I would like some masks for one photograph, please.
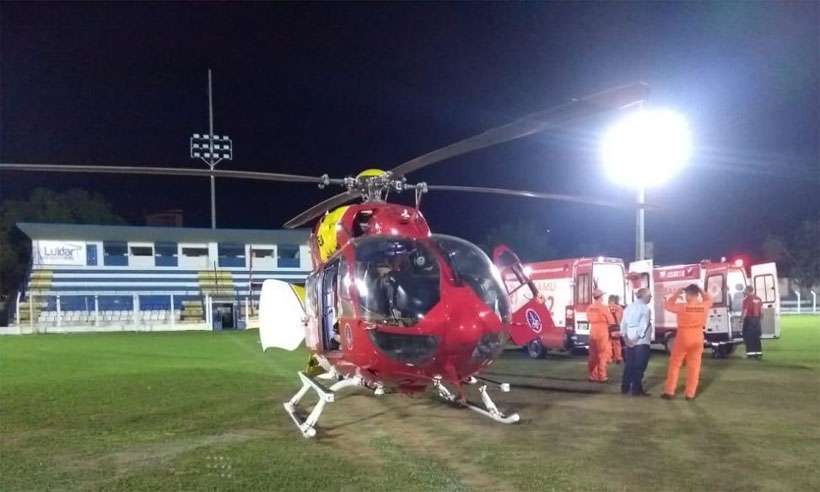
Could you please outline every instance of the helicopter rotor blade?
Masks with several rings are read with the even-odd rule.
[[[248,171],[198,169],[180,168],[170,168],[150,166],[68,165],[46,164],[8,163],[0,163],[0,171],[48,172],[57,173],[89,173],[112,174],[149,175],[163,175],[205,177],[229,178],[279,182],[295,182],[325,184],[342,184],[344,180],[335,180],[324,177],[317,177],[291,174]]]
[[[637,208],[637,204],[633,204],[620,202],[614,202],[588,197],[577,195],[558,194],[533,192],[529,191],[487,187],[458,186],[446,185],[427,185],[427,191],[444,191],[467,192],[481,193],[550,200],[570,202],[582,204],[608,207],[613,208],[625,208],[632,209]],[[644,208],[653,208],[645,205]]]
[[[648,96],[649,88],[646,83],[637,83],[610,89],[574,100],[548,110],[532,113],[505,125],[497,127],[417,157],[395,167],[389,172],[395,176],[404,176],[409,173],[442,161],[477,150],[517,139],[606,112],[613,111],[641,102]]]
[[[323,201],[304,211],[284,224],[285,228],[292,229],[303,225],[322,215],[327,211],[343,205],[348,202],[361,197],[361,193],[355,190],[351,190],[336,195]]]

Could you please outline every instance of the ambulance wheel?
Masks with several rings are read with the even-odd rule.
[[[536,339],[529,342],[526,346],[526,350],[529,357],[533,359],[539,359],[544,357],[546,353],[546,350],[543,346],[540,341]]]
[[[723,344],[712,348],[712,354],[713,358],[720,359],[727,358],[733,353],[735,348],[733,344]]]
[[[664,343],[665,349],[667,353],[667,354],[671,354],[674,346],[675,340],[675,334],[670,334],[665,338]]]

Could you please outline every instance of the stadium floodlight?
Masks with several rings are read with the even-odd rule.
[[[231,139],[227,136],[214,135],[213,130],[212,78],[212,73],[209,68],[208,76],[209,118],[209,132],[206,134],[194,133],[190,139],[190,157],[193,159],[200,159],[213,171],[218,163],[224,160],[232,160],[233,156],[233,145]],[[210,178],[211,198],[211,228],[216,229],[215,177],[211,174]]]
[[[606,131],[601,142],[601,156],[606,171],[610,178],[619,184],[636,188],[638,193],[638,206],[636,224],[636,259],[643,260],[645,256],[645,202],[646,188],[659,185],[674,177],[687,163],[691,155],[692,143],[691,134],[685,116],[670,110],[640,108],[624,117]]]

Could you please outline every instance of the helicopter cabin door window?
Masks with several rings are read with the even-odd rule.
[[[322,337],[325,350],[329,351],[340,350],[340,345],[339,316],[340,312],[338,292],[338,281],[339,261],[337,260],[327,266],[322,273],[321,278],[321,287]]]
[[[502,245],[496,248],[493,253],[494,262],[496,266],[500,271],[501,277],[510,299],[512,311],[517,311],[538,294],[534,284],[531,279],[529,273],[526,271],[517,255],[508,248]]]

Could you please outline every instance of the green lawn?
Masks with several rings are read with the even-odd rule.
[[[318,440],[303,440],[280,405],[297,390],[295,371],[305,363],[305,353],[259,352],[255,332],[69,335],[0,337],[0,490],[88,489],[155,490],[583,490],[820,490],[820,317],[787,317],[780,340],[764,342],[765,361],[746,361],[737,355],[727,360],[704,360],[701,395],[693,402],[622,397],[615,384],[604,387],[587,383],[584,357],[556,356],[535,362],[510,351],[489,372],[514,384],[513,392],[497,396],[501,406],[518,409],[523,422],[510,426],[493,423],[469,411],[448,407],[427,396],[388,395],[380,398],[352,393],[326,408]],[[666,364],[666,355],[654,353],[648,373],[650,391],[658,395]],[[619,366],[611,374],[620,377]]]

